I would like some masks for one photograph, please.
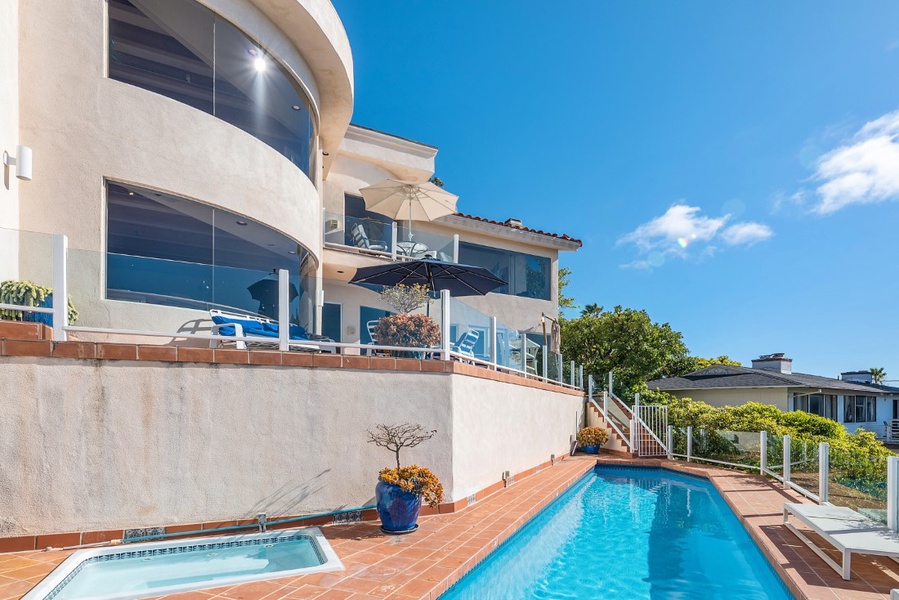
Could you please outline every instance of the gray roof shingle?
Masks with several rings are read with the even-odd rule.
[[[651,390],[676,391],[699,389],[762,388],[767,387],[795,387],[860,392],[877,395],[886,395],[899,394],[899,388],[881,385],[859,383],[802,373],[786,374],[770,370],[724,365],[712,365],[681,377],[675,377],[653,380],[646,383]]]

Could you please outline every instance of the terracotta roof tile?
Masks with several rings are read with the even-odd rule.
[[[554,238],[572,242],[582,246],[583,244],[581,240],[572,237],[566,234],[558,234],[544,231],[506,222],[502,222],[463,213],[455,213],[455,216],[505,227]]]

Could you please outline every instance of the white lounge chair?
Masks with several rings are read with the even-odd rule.
[[[871,520],[848,508],[826,505],[788,503],[784,505],[784,524],[821,558],[846,580],[850,580],[851,558],[852,553],[890,557],[899,563],[899,535],[881,524]],[[809,538],[788,520],[791,515],[807,526],[838,550],[842,555],[842,565],[831,558]]]

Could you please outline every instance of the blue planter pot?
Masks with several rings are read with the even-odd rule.
[[[398,486],[381,481],[376,485],[376,494],[377,510],[382,524],[381,528],[385,533],[396,534],[410,533],[418,528],[417,521],[421,507],[422,500],[421,496],[401,490]]]
[[[580,446],[579,449],[582,452],[589,454],[598,454],[600,449],[600,445],[591,445],[587,446]]]

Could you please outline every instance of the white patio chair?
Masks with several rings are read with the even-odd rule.
[[[383,251],[387,252],[388,248],[387,243],[381,240],[370,240],[362,224],[360,223],[355,223],[351,229],[351,233],[354,245],[365,250]]]

